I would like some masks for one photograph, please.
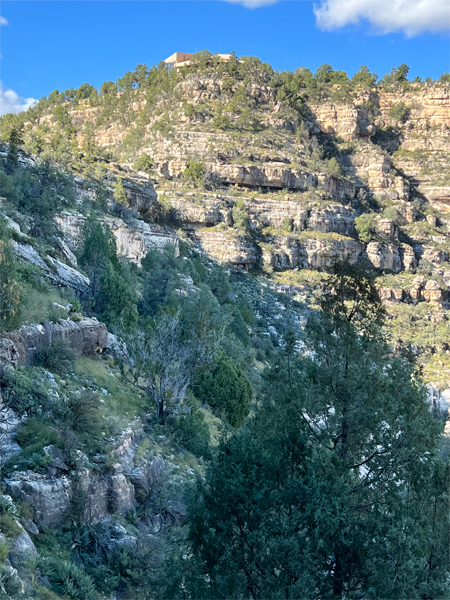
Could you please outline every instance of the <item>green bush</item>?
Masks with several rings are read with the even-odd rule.
[[[196,376],[192,389],[197,399],[202,403],[206,403],[215,408],[219,413],[223,413],[226,418],[232,426],[237,427],[243,424],[244,418],[248,415],[252,396],[252,390],[250,382],[243,371],[238,367],[223,353],[221,357],[213,368],[201,372]]]
[[[153,167],[153,162],[149,155],[143,153],[134,164],[134,169],[138,171],[142,171],[146,173],[150,173],[152,171]]]
[[[38,352],[36,356],[36,364],[46,369],[60,375],[65,375],[74,371],[75,353],[66,340],[58,340],[53,342],[46,348]]]
[[[21,527],[17,523],[13,515],[8,512],[4,512],[6,513],[0,514],[0,530],[5,536],[9,538],[13,538],[19,535],[22,531]]]
[[[48,307],[47,314],[48,320],[52,322],[57,323],[62,320],[68,318],[68,314],[66,309],[62,306],[54,302],[49,302]]]
[[[16,439],[21,448],[25,449],[31,446],[38,444],[42,446],[42,447],[50,445],[59,445],[60,440],[56,430],[51,427],[42,417],[30,417],[22,427],[18,431]]]
[[[411,109],[402,101],[392,106],[389,110],[389,116],[395,120],[400,123],[405,123],[409,118],[411,113]]]
[[[6,541],[0,541],[0,564],[4,564],[8,556],[10,549],[10,544]]]
[[[40,473],[45,473],[52,458],[43,453],[43,448],[46,444],[39,442],[30,445],[19,454],[12,457],[5,462],[3,466],[4,473],[8,475],[14,471],[24,471],[29,470]]]
[[[285,216],[283,222],[283,231],[287,233],[289,233],[293,231],[293,222],[291,218],[287,216]]]
[[[5,331],[13,329],[18,325],[20,321],[22,286],[17,280],[17,260],[14,255],[11,237],[11,233],[4,219],[0,215],[0,321],[0,335]]]
[[[243,232],[247,232],[250,226],[250,222],[248,212],[244,202],[241,198],[236,203],[232,210],[233,220],[233,224],[235,228]]]
[[[328,162],[328,163],[325,168],[326,173],[331,177],[337,179],[341,177],[342,177],[342,172],[341,167],[337,160],[333,156]]]
[[[46,402],[46,397],[40,388],[36,383],[29,369],[19,368],[21,369],[14,369],[8,365],[1,368],[0,389],[3,403],[17,412],[22,415],[25,411],[30,415],[42,405]]]
[[[91,600],[97,597],[96,589],[92,578],[87,575],[82,567],[70,561],[60,559],[56,557],[46,560],[42,565],[42,569],[43,573],[48,579],[54,592],[68,598],[75,600]]]
[[[197,407],[193,406],[190,413],[180,416],[174,423],[174,429],[175,439],[187,450],[198,456],[209,457],[210,453],[210,433],[208,425],[202,412]]]
[[[190,161],[187,168],[184,170],[183,175],[184,179],[189,182],[194,184],[197,188],[202,186],[204,177],[206,173],[206,167],[204,163],[200,161]]]
[[[21,597],[22,593],[22,583],[15,571],[11,571],[10,569],[6,570],[4,566],[0,566],[0,589],[3,588],[4,592],[0,592],[1,596],[0,595],[1,600],[6,600],[15,599]]]
[[[372,239],[373,235],[375,231],[375,226],[374,215],[369,213],[365,213],[355,219],[355,227],[357,231],[359,239],[362,243],[369,243]]]
[[[396,222],[399,216],[399,214],[396,208],[392,206],[393,207],[387,207],[383,212],[383,216],[395,222]]]

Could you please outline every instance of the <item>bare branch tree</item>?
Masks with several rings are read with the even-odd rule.
[[[154,322],[153,327],[131,333],[120,333],[118,337],[120,350],[118,354],[124,378],[145,393],[150,401],[155,403],[158,420],[163,423],[171,416],[180,413],[180,405],[186,396],[188,388],[197,369],[214,359],[222,333],[210,329],[205,319],[200,319],[196,328],[183,335],[179,311],[173,315],[167,314]]]

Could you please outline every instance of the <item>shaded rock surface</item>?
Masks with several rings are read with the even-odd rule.
[[[63,320],[58,323],[49,322],[42,324],[35,324],[25,325],[18,330],[5,334],[5,339],[13,343],[1,341],[1,345],[4,349],[5,356],[10,357],[10,362],[20,365],[33,365],[38,352],[49,346],[52,341],[67,340],[72,348],[79,354],[90,354],[103,351],[106,347],[108,334],[105,324],[100,322],[95,318],[84,318],[80,321]]]

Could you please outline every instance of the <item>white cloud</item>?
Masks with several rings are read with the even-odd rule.
[[[274,4],[278,2],[280,0],[226,0],[227,2],[231,3],[235,3],[241,4],[245,7],[251,9]]]
[[[355,25],[364,20],[368,21],[378,33],[388,33],[400,30],[411,36],[428,31],[433,33],[448,31],[450,27],[450,0],[322,0],[320,5],[314,5],[314,11],[318,26],[324,30],[331,30],[341,28],[347,25]]]
[[[24,98],[19,96],[16,92],[11,89],[2,90],[4,89],[0,81],[0,116],[9,113],[17,113],[26,110],[36,102],[37,100],[33,98]]]
[[[9,24],[6,18],[5,18],[0,15],[0,26],[4,26]]]

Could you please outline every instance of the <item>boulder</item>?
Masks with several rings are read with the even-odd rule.
[[[111,467],[111,472],[99,475],[86,468],[78,468],[75,481],[75,489],[81,502],[81,519],[85,521],[98,520],[110,516],[116,512],[125,513],[131,510],[135,507],[135,498],[134,487],[127,479],[122,471],[122,467],[118,462]]]
[[[424,300],[432,304],[441,304],[444,299],[444,292],[442,291],[438,282],[433,280],[429,280],[422,291],[422,295]]]
[[[15,367],[18,363],[18,355],[17,350],[12,340],[5,338],[0,338],[0,365],[9,364]]]
[[[150,179],[139,183],[137,181],[130,179],[124,179],[123,184],[127,200],[128,206],[139,213],[146,214],[157,201],[157,195]]]
[[[69,478],[65,476],[57,478],[46,475],[36,473],[32,471],[14,472],[11,477],[4,480],[5,486],[9,493],[23,501],[28,502],[34,510],[36,523],[40,528],[47,529],[58,526],[65,520],[69,511],[72,494],[72,486]]]
[[[145,498],[152,493],[160,481],[165,469],[165,460],[160,456],[146,461],[141,465],[135,468],[129,473],[128,478],[134,486],[138,498]]]
[[[13,410],[0,403],[0,464],[5,462],[10,458],[20,453],[21,449],[15,440],[18,429],[21,423],[21,421]]]
[[[12,566],[18,569],[30,559],[37,557],[37,550],[32,540],[26,530],[22,527],[18,521],[15,523],[21,528],[21,532],[14,540],[8,557],[11,562]]]

